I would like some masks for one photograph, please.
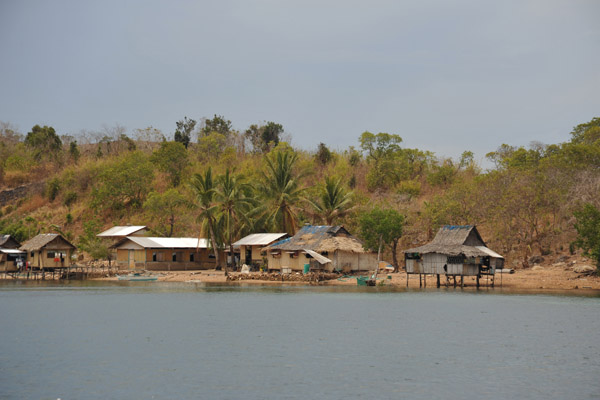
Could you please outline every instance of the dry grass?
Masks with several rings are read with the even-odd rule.
[[[48,200],[41,195],[37,194],[27,199],[22,203],[18,209],[19,212],[22,213],[27,214],[39,209],[44,206],[48,205]]]

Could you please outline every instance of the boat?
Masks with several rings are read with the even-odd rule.
[[[129,281],[155,281],[159,278],[157,276],[147,275],[143,275],[139,273],[132,273],[134,274],[122,275],[117,275],[118,280]]]
[[[368,277],[361,276],[357,277],[356,278],[358,287],[359,286],[375,286],[376,280],[372,278]]]

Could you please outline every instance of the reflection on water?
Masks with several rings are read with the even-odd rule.
[[[402,288],[316,287],[137,282],[70,282],[66,284],[32,282],[22,283],[0,283],[0,398],[143,398],[278,399],[402,398],[421,399],[591,398],[600,396],[600,297],[591,291],[587,297],[566,296],[573,291],[551,294],[509,294],[504,290],[463,291],[451,289],[406,290]]]

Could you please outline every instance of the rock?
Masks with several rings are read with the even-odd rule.
[[[559,262],[555,263],[551,266],[556,267],[562,267],[566,266],[566,263],[564,262]]]
[[[536,271],[543,270],[545,269],[541,266],[537,264],[535,265],[531,268],[532,271]]]
[[[556,261],[558,263],[565,263],[569,260],[569,256],[565,255],[561,255],[563,256],[558,257]]]
[[[539,264],[545,261],[544,257],[540,256],[534,256],[530,257],[529,260],[528,260],[530,264]]]
[[[596,268],[592,266],[588,265],[578,265],[573,268],[573,271],[577,273],[591,273],[597,270],[596,269]]]

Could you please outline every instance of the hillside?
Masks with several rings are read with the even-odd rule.
[[[506,256],[510,267],[527,266],[531,256],[553,256],[582,251],[571,245],[577,236],[575,215],[586,203],[597,209],[600,204],[600,117],[576,126],[571,133],[565,131],[565,142],[550,145],[536,143],[527,148],[504,145],[486,155],[496,167],[485,171],[473,161],[473,154],[466,150],[459,160],[440,158],[426,150],[403,148],[400,135],[364,132],[357,140],[357,145],[342,152],[331,151],[324,143],[312,152],[295,149],[281,140],[285,137],[283,126],[271,122],[252,126],[243,132],[235,131],[224,117],[216,116],[198,130],[194,120],[179,121],[174,141],[165,141],[163,133],[151,128],[135,131],[129,136],[120,128],[93,139],[60,135],[50,127],[35,126],[26,134],[17,133],[8,123],[0,124],[0,233],[13,235],[21,242],[41,232],[61,232],[89,256],[102,257],[106,247],[95,238],[95,234],[115,224],[148,225],[156,236],[209,236],[212,225],[216,239],[226,244],[250,232],[271,231],[293,231],[304,223],[345,225],[350,232],[360,235],[359,220],[362,214],[376,207],[393,209],[405,216],[405,227],[397,249],[415,246],[429,240],[440,226],[446,224],[476,224],[490,247]],[[386,258],[391,259],[390,247],[386,247]]]

